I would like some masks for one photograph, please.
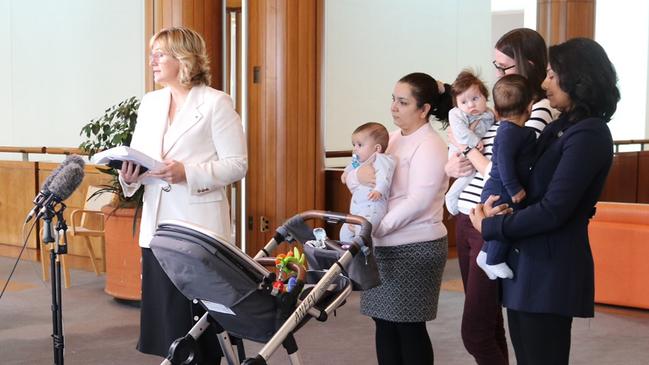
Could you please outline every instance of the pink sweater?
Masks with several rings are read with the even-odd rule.
[[[429,241],[444,237],[447,233],[446,227],[442,224],[443,214],[444,195],[448,187],[448,178],[445,173],[444,167],[447,161],[447,145],[433,129],[431,125],[427,123],[408,136],[403,136],[400,129],[390,133],[389,145],[386,152],[393,156],[397,162],[389,194],[388,211],[379,225],[373,232],[373,243],[378,246],[393,246],[410,243]]]

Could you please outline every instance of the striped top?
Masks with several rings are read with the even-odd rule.
[[[559,112],[550,106],[548,99],[543,99],[534,104],[530,118],[525,125],[535,130],[537,138],[545,127],[559,116]],[[476,204],[480,203],[482,191],[485,183],[485,179],[480,172],[477,172],[471,182],[461,193],[458,202],[458,208],[459,212],[468,215],[470,211]],[[492,155],[493,145],[500,122],[495,122],[482,138],[482,142],[484,146],[483,155],[491,161]],[[491,162],[486,168],[487,172],[491,170]]]

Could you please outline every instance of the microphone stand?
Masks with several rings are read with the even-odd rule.
[[[61,278],[61,266],[57,255],[67,254],[67,235],[66,237],[67,226],[63,215],[66,205],[59,202],[60,207],[57,212],[53,206],[47,205],[42,209],[44,225],[42,244],[52,244],[50,248],[50,265],[52,300],[52,312],[53,334],[52,332],[54,363],[56,365],[64,365],[64,343],[62,313]],[[52,220],[56,215],[57,219],[56,233],[53,237]],[[62,232],[63,244],[60,244],[58,232]]]

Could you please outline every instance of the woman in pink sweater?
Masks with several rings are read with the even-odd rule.
[[[447,231],[442,222],[444,195],[448,187],[448,179],[444,170],[447,159],[447,145],[433,129],[429,121],[432,114],[439,119],[446,119],[451,106],[448,86],[437,82],[431,76],[421,73],[413,73],[403,77],[395,86],[392,98],[391,113],[395,123],[399,128],[391,133],[387,153],[393,156],[397,162],[390,191],[387,213],[373,233],[375,253],[382,284],[361,294],[361,312],[373,318],[376,324],[376,347],[378,363],[394,365],[403,364],[432,364],[434,359],[432,346],[424,323],[435,318],[436,314],[442,275],[447,256]],[[371,182],[373,173],[359,171],[359,179]]]

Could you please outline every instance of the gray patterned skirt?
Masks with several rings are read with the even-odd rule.
[[[373,317],[395,322],[422,322],[431,320],[436,318],[441,282],[448,252],[448,242],[446,236],[433,241],[404,244],[396,246],[376,247],[374,250],[381,280],[381,285],[362,292],[360,304],[362,314]]]

